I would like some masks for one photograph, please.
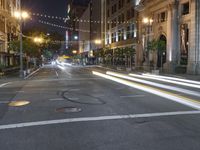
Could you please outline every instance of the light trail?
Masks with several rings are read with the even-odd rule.
[[[194,88],[196,88],[200,89],[200,85],[193,84],[181,82],[177,81],[164,79],[155,77],[146,76],[134,74],[129,74],[130,76],[146,79],[151,79],[164,82],[175,84],[180,85],[186,86]]]
[[[176,92],[186,93],[186,94],[195,96],[200,97],[200,93],[198,92],[193,91],[185,89],[172,86],[166,85],[161,84],[153,82],[140,79],[136,78],[121,74],[109,71],[107,71],[106,74],[111,75],[116,77],[120,77],[121,78],[126,79],[137,82],[141,83],[146,84],[157,87],[169,90],[178,91]]]
[[[200,82],[198,81],[191,80],[178,78],[172,77],[163,76],[159,75],[155,75],[143,73],[142,75],[147,76],[154,77],[158,78],[167,79],[178,81],[182,81],[183,82],[195,84],[200,85]]]
[[[122,79],[108,75],[94,71],[92,71],[93,74],[110,80],[126,85],[142,91],[144,91],[158,96],[167,99],[180,103],[193,108],[200,110],[200,103],[199,101],[195,100],[185,97],[175,94],[162,90],[155,88],[147,86],[137,83],[135,83]]]

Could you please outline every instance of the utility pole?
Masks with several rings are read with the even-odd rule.
[[[20,78],[23,78],[24,77],[23,70],[23,48],[22,33],[22,18],[21,14],[19,19],[20,23]],[[19,1],[20,15],[21,13],[21,9],[22,11],[21,6],[21,0]]]

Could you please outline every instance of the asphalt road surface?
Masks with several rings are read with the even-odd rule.
[[[134,77],[141,80],[135,81],[124,77],[133,77],[123,73],[124,78],[114,75],[106,74],[106,69],[95,67],[81,67],[48,65],[42,68],[36,73],[28,79],[21,81],[14,81],[0,86],[0,150],[200,150],[200,88],[198,88],[199,83],[190,83],[182,85],[178,82],[171,82],[150,78],[146,78],[142,75]],[[11,104],[24,104],[21,106],[14,106]],[[151,84],[156,82],[156,86]]]

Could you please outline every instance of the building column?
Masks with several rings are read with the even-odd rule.
[[[198,35],[200,31],[198,31],[198,25],[199,27],[198,19],[196,19],[200,12],[198,12],[198,7],[200,6],[197,6],[197,2],[200,0],[193,0],[192,2],[191,0],[191,5],[190,16],[191,20],[189,30],[189,43],[188,58],[187,73],[190,74],[196,74],[197,60],[197,51],[199,46],[198,46],[199,44]],[[194,1],[198,1],[196,2]]]
[[[200,1],[198,0],[194,1],[196,2],[196,10],[195,8],[196,12],[196,37],[195,35],[196,39],[195,54],[196,58],[195,56],[195,62],[196,66],[195,71],[196,74],[200,74],[200,11],[199,9],[200,5]]]
[[[7,55],[8,51],[8,35],[7,22],[7,18],[5,18],[5,51],[4,51]],[[7,56],[5,56],[5,65],[8,66],[9,65],[9,61]]]
[[[172,61],[172,48],[173,50],[172,44],[173,40],[172,42],[172,6],[173,8],[172,4],[169,4],[168,7],[167,22],[167,61],[164,65],[164,70],[168,72],[171,72],[169,71],[173,69],[170,69],[171,65],[170,65]]]
[[[179,48],[179,23],[178,19],[179,21],[178,15],[179,17],[178,10],[178,0],[174,0],[171,7],[172,7],[171,19],[169,17],[169,20],[171,20],[171,39],[170,43],[171,42],[170,46],[168,47],[170,51],[169,54],[169,72],[174,72],[179,60],[180,55]]]

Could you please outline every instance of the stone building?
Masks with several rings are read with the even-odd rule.
[[[80,18],[79,19],[79,51],[84,59],[88,61],[86,62],[92,64],[97,60],[94,55],[95,51],[96,52],[103,47],[103,43],[104,33],[103,35],[104,27],[104,21],[103,23],[104,17],[103,4],[104,0],[90,0],[90,1],[87,8]]]
[[[106,48],[114,50],[112,56],[114,60],[114,62],[118,61],[115,56],[116,49],[123,49],[128,48],[133,50],[133,52],[136,48],[137,42],[137,26],[136,22],[137,16],[137,11],[135,11],[135,5],[134,0],[105,0],[104,7],[105,14],[105,18],[104,23],[105,21],[104,36],[104,43]],[[135,54],[133,54],[129,59],[131,60],[131,64],[133,63],[134,66],[135,60]],[[124,54],[122,55],[127,55],[125,54]]]
[[[188,73],[196,74],[200,74],[200,27],[200,23],[199,0],[136,0],[136,9],[139,13],[138,20],[138,26],[139,30],[138,34],[137,57],[137,65],[144,65],[146,61],[147,66],[150,65],[150,62],[153,62],[156,67],[161,68],[168,72],[172,72],[180,70],[184,71]],[[163,41],[165,44],[164,48],[158,49],[155,53],[148,49],[147,43],[151,42],[152,40],[156,40]]]
[[[19,0],[0,0],[0,64],[4,66],[8,66],[13,65],[16,63],[14,57],[14,52],[8,48],[8,43],[15,38],[18,38],[19,29],[19,25],[16,19],[14,19],[14,13],[17,9],[18,11],[20,6]]]
[[[125,47],[130,46],[135,47],[136,44],[137,30],[136,26],[135,21],[137,17],[137,13],[135,12],[134,5],[134,1],[128,0],[106,0],[105,7],[106,14],[105,21],[106,24],[104,25],[106,26],[105,31],[105,44],[111,48],[121,47]]]

